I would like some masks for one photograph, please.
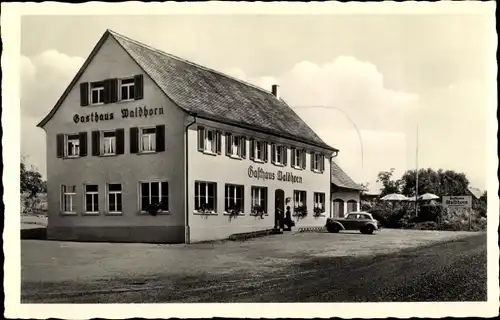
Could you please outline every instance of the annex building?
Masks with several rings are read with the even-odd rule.
[[[275,209],[291,206],[297,228],[324,226],[326,216],[338,215],[356,207],[346,207],[349,200],[359,202],[359,187],[331,160],[339,151],[321,140],[313,131],[279,96],[279,86],[274,86],[267,91],[223,74],[163,52],[107,29],[54,107],[38,126],[45,130],[47,140],[48,238],[62,240],[185,243],[226,238],[232,234],[268,229],[275,225]],[[337,183],[335,191],[332,195],[332,182]],[[341,213],[339,203],[343,200]]]

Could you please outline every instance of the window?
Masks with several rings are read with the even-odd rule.
[[[263,187],[252,187],[251,191],[252,201],[251,203],[252,207],[259,206],[262,208],[265,213],[267,213],[267,188]]]
[[[244,209],[244,186],[240,185],[234,185],[226,184],[225,195],[225,211],[228,212],[232,209],[236,209],[243,213]]]
[[[251,138],[250,143],[250,159],[255,161],[262,162],[267,162],[268,160],[268,143],[263,141],[259,141]]]
[[[214,212],[216,211],[216,183],[208,182],[195,182],[195,211],[201,211],[206,210]]]
[[[295,190],[294,193],[294,207],[295,209],[306,205],[306,191]]]
[[[102,144],[103,148],[102,153],[104,155],[112,155],[116,154],[116,132],[114,131],[108,132],[110,131],[106,132],[103,132],[102,139]]]
[[[272,155],[272,161],[274,164],[281,165],[286,165],[286,148],[283,146],[275,145],[273,144],[271,149]]]
[[[129,79],[124,79],[120,80],[120,100],[123,101],[134,100],[135,96],[135,82],[134,78],[127,78]]]
[[[168,183],[164,181],[162,182],[141,182],[140,195],[141,201],[141,212],[147,212],[149,205],[160,204],[163,211],[168,211],[169,207],[168,196]]]
[[[67,135],[66,138],[66,148],[65,152],[67,157],[78,157],[80,154],[80,137],[77,133],[73,135]]]
[[[104,102],[104,82],[94,82],[90,84],[90,103],[93,105],[99,104],[103,104]]]
[[[120,184],[108,184],[108,188],[107,189],[108,193],[107,198],[108,207],[107,209],[109,213],[121,213],[122,211],[122,185]]]
[[[348,201],[347,202],[347,211],[348,213],[357,211],[357,202],[354,200],[350,200]]]
[[[325,212],[325,193],[314,193],[314,206],[315,210],[317,207],[320,211],[321,212]]]
[[[221,132],[217,130],[212,129],[208,129],[201,126],[198,126],[198,150],[205,153],[214,154],[221,154],[221,148],[222,144],[221,139]]]
[[[320,153],[311,153],[311,170],[315,171],[316,172],[323,172],[324,170],[324,155]]]
[[[227,155],[234,158],[245,158],[246,156],[246,138],[242,136],[234,136],[230,133],[226,133],[226,155]]]
[[[61,201],[62,207],[62,211],[65,213],[76,213],[75,202],[76,190],[76,186],[70,186],[62,185],[61,190],[62,197]]]
[[[98,185],[86,185],[85,188],[85,212],[88,213],[98,213],[99,211],[98,194]]]
[[[305,169],[306,154],[305,150],[292,148],[291,161],[291,166],[297,169]]]
[[[141,136],[141,151],[144,152],[154,152],[156,149],[156,129],[154,128],[141,128],[140,134]]]

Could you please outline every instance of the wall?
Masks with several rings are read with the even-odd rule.
[[[47,163],[49,218],[49,237],[73,239],[107,239],[123,241],[167,241],[182,242],[184,238],[184,175],[182,169],[184,165],[184,113],[169,100],[152,81],[148,76],[144,75],[144,99],[135,101],[84,107],[80,107],[80,98],[79,83],[131,76],[144,73],[139,67],[111,36],[109,37],[95,56],[77,84],[70,92],[63,104],[45,127],[47,142]],[[139,181],[165,179],[169,181],[170,213],[154,216],[139,214],[138,193]],[[129,128],[136,126],[166,124],[166,151],[153,154],[130,154],[130,143]],[[111,157],[91,156],[91,130],[125,128],[125,154]],[[88,156],[75,159],[62,159],[56,157],[56,133],[77,133],[83,131],[88,132]],[[117,183],[122,182],[123,202],[123,212],[121,216],[109,215],[104,212],[106,183]],[[76,201],[77,213],[73,216],[65,216],[60,214],[60,187],[60,185],[76,185],[77,193]],[[85,216],[83,210],[84,191],[82,186],[86,184],[99,184],[99,207],[101,212],[96,216]],[[165,114],[147,118],[121,119],[121,108],[134,108],[139,106],[154,107],[163,107]],[[86,115],[93,112],[115,112],[114,120],[104,121],[96,123],[73,123],[74,114]]]
[[[360,192],[356,190],[355,190],[340,188],[334,186],[332,187],[331,200],[331,206],[332,210],[330,213],[330,217],[335,217],[335,215],[333,211],[333,209],[334,203],[333,205],[334,200],[339,199],[344,201],[344,213],[347,213],[347,202],[350,200],[355,200],[357,203],[357,210],[360,210]]]
[[[286,197],[293,198],[294,189],[307,191],[307,198],[308,216],[302,220],[292,217],[296,224],[296,228],[302,227],[323,226],[326,218],[322,217],[317,218],[313,217],[313,192],[325,192],[325,215],[329,213],[330,171],[327,159],[325,157],[325,171],[321,174],[315,173],[310,170],[310,154],[307,154],[306,170],[298,170],[290,167],[290,150],[288,150],[288,167],[282,167],[274,166],[271,162],[260,164],[249,159],[249,142],[248,137],[264,138],[268,142],[284,143],[301,147],[311,148],[309,146],[237,128],[198,119],[197,123],[216,128],[222,131],[228,130],[237,134],[247,135],[247,159],[240,160],[232,159],[225,155],[225,134],[222,135],[222,154],[217,156],[207,155],[198,151],[197,144],[197,125],[191,126],[188,135],[189,150],[188,161],[189,168],[188,187],[188,205],[190,237],[192,242],[200,241],[218,238],[225,238],[232,234],[260,230],[274,227],[274,212],[275,204],[274,193],[276,189],[283,189]],[[196,180],[212,182],[217,182],[218,211],[216,215],[204,216],[194,213],[194,188]],[[230,221],[228,216],[223,213],[224,206],[225,188],[225,183],[230,183],[244,185],[244,215],[236,217]],[[261,219],[250,215],[251,197],[251,186],[266,186],[268,190],[268,215]],[[280,170],[291,173],[302,177],[302,184],[272,180],[264,181],[249,177],[248,170],[251,165],[254,169],[261,168],[265,171],[276,172]],[[269,144],[269,159],[271,156],[271,149]],[[293,213],[293,203],[289,203],[291,208]]]

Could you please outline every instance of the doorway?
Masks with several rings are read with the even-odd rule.
[[[279,225],[279,223],[277,213],[277,209],[279,209],[284,215],[285,209],[285,194],[283,190],[282,189],[278,189],[276,190],[275,191],[275,226]]]

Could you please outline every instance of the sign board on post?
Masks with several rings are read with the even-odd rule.
[[[461,209],[470,208],[472,207],[472,196],[443,196],[442,199],[442,206],[445,207]]]

